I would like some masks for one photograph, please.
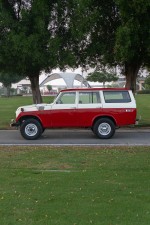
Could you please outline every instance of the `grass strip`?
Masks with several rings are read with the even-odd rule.
[[[1,182],[0,189],[0,224],[5,225],[56,225],[86,225],[90,224],[99,225],[148,225],[150,220],[150,198],[149,194],[150,188],[150,147],[97,147],[93,148],[77,147],[23,147],[0,147],[0,178]]]

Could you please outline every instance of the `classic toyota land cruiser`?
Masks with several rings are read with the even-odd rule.
[[[68,89],[60,91],[60,92],[52,104],[39,104],[24,106],[19,107],[16,111],[16,120],[12,120],[11,126],[15,126],[20,128],[21,135],[26,139],[31,140],[37,139],[41,136],[45,129],[60,128],[91,128],[94,134],[99,138],[107,139],[112,137],[115,133],[116,128],[135,124],[136,120],[136,103],[133,95],[131,90],[120,88],[84,88],[80,89]]]

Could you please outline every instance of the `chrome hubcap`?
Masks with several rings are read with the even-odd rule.
[[[37,126],[36,125],[31,123],[32,124],[28,124],[25,128],[25,131],[26,135],[31,136],[29,137],[34,136],[37,134],[38,130]]]
[[[104,136],[109,134],[111,131],[111,126],[107,123],[101,123],[98,128],[98,132],[102,135]]]

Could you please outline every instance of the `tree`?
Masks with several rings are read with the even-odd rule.
[[[52,90],[52,86],[51,85],[47,85],[47,88],[49,92]]]
[[[86,1],[82,0],[84,1],[80,1],[80,10],[78,10],[79,14],[76,25],[75,29],[79,35],[76,39],[80,46],[79,57],[80,64],[88,64],[96,66],[100,64],[104,65],[115,66],[117,65],[123,68],[123,73],[126,77],[126,87],[132,89],[135,93],[136,81],[137,75],[140,68],[150,63],[150,31],[149,33],[150,26],[150,1],[144,0],[114,0],[100,1],[92,0]]]
[[[73,64],[73,57],[69,50],[69,46],[67,40],[68,32],[68,28],[67,23],[69,23],[68,17],[70,16],[68,8],[68,1],[40,0],[16,0],[12,1],[6,0],[1,0],[3,4],[1,6],[2,10],[4,10],[8,15],[10,23],[5,21],[3,17],[3,22],[7,28],[7,32],[5,34],[1,39],[1,46],[0,61],[1,65],[5,70],[14,71],[18,73],[23,74],[30,79],[33,98],[34,103],[38,103],[42,102],[42,99],[39,87],[39,76],[42,71],[50,71],[54,68],[58,67],[63,68],[66,66]]]
[[[150,2],[145,0],[128,1],[122,0],[116,0],[120,12],[121,24],[118,28],[116,34],[116,41],[115,45],[116,53],[116,58],[124,64],[124,73],[126,77],[126,87],[131,88],[135,93],[136,85],[136,79],[140,68],[145,65],[149,64],[150,58],[150,35],[149,31],[150,27]]]
[[[84,67],[88,64],[89,65],[95,67],[101,65],[107,65],[109,62],[111,66],[117,65],[116,64],[113,53],[114,49],[115,39],[115,32],[120,23],[118,8],[117,8],[115,3],[111,0],[104,1],[104,0],[100,1],[92,0],[83,0],[78,2],[78,8],[77,6],[72,21],[72,32],[74,35],[74,50],[76,54],[79,64]]]
[[[20,76],[16,74],[13,74],[2,72],[0,74],[0,82],[4,85],[2,86],[6,87],[7,91],[7,97],[8,97],[10,96],[11,86],[12,83],[16,83],[20,81],[23,77]]]
[[[109,73],[105,71],[99,72],[100,71],[96,71],[92,73],[90,73],[87,77],[87,79],[88,81],[101,82],[103,83],[103,87],[105,87],[105,82],[117,81],[118,79],[118,78],[115,74]]]
[[[12,26],[9,26],[9,30],[3,39],[2,54],[3,54],[4,64],[5,67],[9,66],[9,70],[17,71],[17,72],[29,77],[31,83],[31,87],[33,96],[33,102],[38,103],[42,102],[39,86],[39,76],[41,71],[48,67],[49,59],[50,56],[48,43],[50,42],[50,32],[48,28],[50,21],[50,13],[52,9],[53,5],[48,2],[51,2],[47,0],[25,1],[21,1],[18,0],[14,1],[6,1],[7,5],[3,3],[3,7],[8,13],[10,9],[11,13]],[[51,57],[52,60],[56,57]]]
[[[146,89],[150,89],[150,75],[146,77],[145,82],[144,81],[145,87]]]
[[[15,88],[12,88],[11,87],[10,92],[13,96],[16,92],[16,89]]]

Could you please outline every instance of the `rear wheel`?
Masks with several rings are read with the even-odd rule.
[[[43,131],[43,129],[40,123],[40,122],[35,119],[27,119],[23,122],[22,123],[20,127],[20,130],[21,134],[25,139],[29,140],[33,140],[38,139],[41,135]]]
[[[107,118],[102,118],[97,121],[95,123],[93,127],[93,131],[95,135],[96,134],[99,138],[104,139],[108,139],[112,137],[115,133],[115,125],[113,121],[111,119]]]

